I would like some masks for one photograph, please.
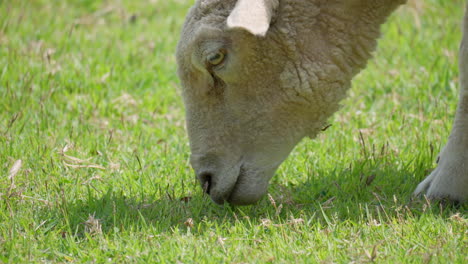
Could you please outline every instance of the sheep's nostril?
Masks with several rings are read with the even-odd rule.
[[[204,172],[200,174],[199,177],[204,193],[210,194],[210,190],[212,183],[212,174],[208,172]]]

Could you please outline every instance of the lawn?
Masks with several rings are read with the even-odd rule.
[[[356,79],[342,108],[330,121],[331,127],[317,138],[301,142],[273,178],[268,195],[256,205],[243,207],[217,206],[201,193],[188,161],[190,152],[184,125],[184,107],[181,100],[174,54],[184,16],[194,1],[160,0],[0,0],[0,263],[293,263],[297,262],[318,263],[468,263],[468,205],[454,206],[420,199],[412,200],[410,195],[417,185],[434,167],[438,152],[447,140],[456,108],[458,89],[457,50],[461,36],[460,30],[465,0],[414,0],[394,14],[386,25],[375,57]]]

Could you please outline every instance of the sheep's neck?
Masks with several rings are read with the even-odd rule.
[[[365,67],[366,63],[372,57],[372,52],[376,49],[381,27],[388,17],[402,1],[400,0],[384,0],[378,1],[358,0],[354,0],[355,4],[353,5],[353,0],[340,0],[347,2],[349,6],[343,7],[341,5],[323,4],[317,19],[317,26],[321,32],[322,38],[329,50],[325,53],[328,53],[333,62],[337,62],[352,77]]]
[[[304,102],[311,106],[311,118],[317,121],[316,123],[325,122],[327,118],[339,108],[339,102],[344,98],[354,76],[365,67],[377,45],[377,40],[380,35],[380,28],[387,18],[403,0],[377,0],[371,5],[368,0],[318,0],[308,2],[287,0],[282,2],[280,14],[275,23],[275,27],[279,34],[272,34],[280,37],[274,41],[283,42],[284,51],[291,60],[282,64],[283,70],[281,75],[282,85],[285,91],[304,98]]]

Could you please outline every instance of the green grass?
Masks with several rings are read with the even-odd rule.
[[[281,167],[272,181],[269,191],[270,195],[254,206],[242,207],[217,206],[201,193],[188,162],[189,150],[184,125],[183,106],[179,95],[174,52],[185,13],[193,1],[118,1],[0,0],[0,263],[81,263],[85,262],[108,263],[204,263],[292,263],[296,262],[323,263],[375,262],[384,263],[468,263],[468,206],[454,207],[420,200],[410,201],[411,193],[419,182],[435,167],[434,160],[449,133],[457,102],[457,51],[464,0],[427,0],[420,9],[406,7],[399,10],[385,26],[376,57],[365,71],[357,77],[342,110],[330,121],[333,126],[314,140],[304,140]]]

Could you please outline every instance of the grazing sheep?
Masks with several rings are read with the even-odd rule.
[[[354,76],[363,69],[375,48],[381,25],[392,12],[407,0],[198,0],[188,14],[177,49],[178,72],[182,83],[188,133],[192,152],[191,163],[202,186],[216,203],[227,202],[240,205],[255,203],[266,193],[269,180],[279,166],[298,142],[306,136],[313,137],[325,126],[328,118],[339,109],[339,103],[345,96]],[[453,199],[464,200],[468,195],[468,167],[463,164],[468,158],[468,139],[465,135],[468,128],[467,112],[468,108],[468,88],[464,88],[455,127],[448,145],[442,153],[439,168],[424,181],[416,191],[436,197],[447,196]],[[462,68],[466,73],[468,79],[468,69]]]

